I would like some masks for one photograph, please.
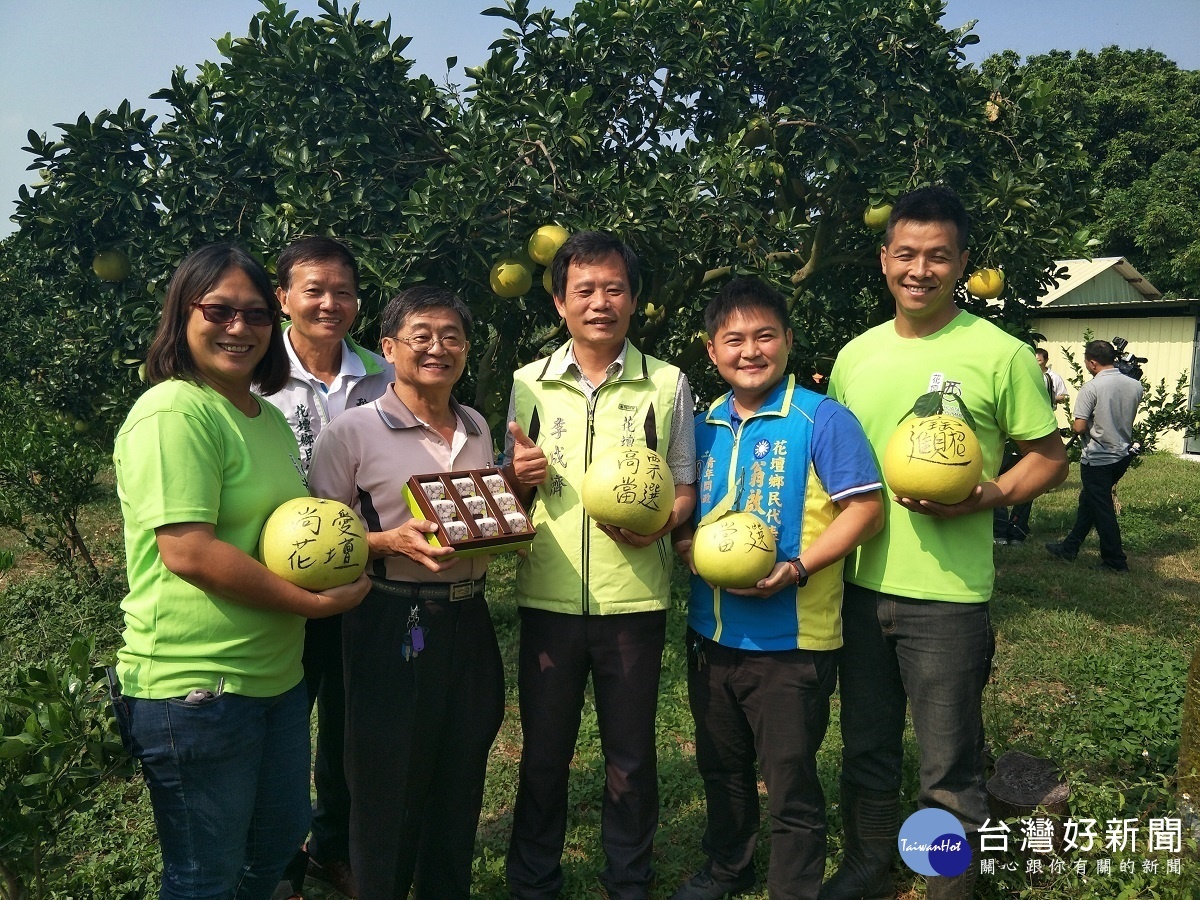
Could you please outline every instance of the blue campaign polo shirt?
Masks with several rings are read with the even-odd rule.
[[[724,394],[695,419],[698,501],[694,517],[696,523],[728,494],[740,476],[742,487],[735,509],[758,515],[776,535],[778,560],[796,557],[833,521],[839,510],[836,501],[882,488],[880,476],[870,447],[856,417],[836,401],[797,386],[790,374],[770,393],[758,411],[741,421],[735,414],[732,393]],[[813,574],[803,590],[790,586],[767,598],[741,597],[713,587],[694,574],[691,579],[688,625],[699,633],[723,645],[745,650],[770,651],[800,649],[826,650],[841,647],[841,562]]]

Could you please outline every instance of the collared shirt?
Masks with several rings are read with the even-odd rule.
[[[306,382],[313,387],[324,400],[328,418],[332,419],[345,410],[350,391],[358,379],[366,375],[366,368],[362,361],[350,348],[344,339],[340,344],[340,369],[330,385],[325,384],[306,369],[296,353],[290,337],[291,326],[284,331],[284,343],[289,358],[292,377]]]
[[[695,441],[693,424],[694,410],[694,399],[686,376],[681,372],[676,386],[671,421],[671,438],[667,449],[666,460],[676,484],[692,484],[695,480]],[[593,385],[584,373],[574,354],[572,343],[559,367],[548,369],[548,374],[571,377],[590,402],[599,385]],[[629,345],[626,340],[617,358],[606,368],[604,383],[619,377],[623,371]],[[507,459],[512,457],[514,442],[512,435],[506,432],[504,453]],[[515,421],[515,395],[511,395],[507,413],[507,422]]]
[[[278,391],[264,398],[282,411],[300,446],[302,468],[306,471],[311,461],[315,440],[333,417],[344,409],[365,404],[381,396],[394,378],[394,368],[386,360],[358,345],[350,338],[342,341],[341,369],[332,386],[332,397],[324,384],[309,373],[300,362],[290,342],[290,324],[284,331],[284,344],[289,357],[290,369],[286,384]]]
[[[1141,381],[1124,375],[1113,366],[1100,370],[1078,393],[1073,413],[1075,419],[1087,420],[1087,429],[1080,462],[1086,465],[1106,465],[1119,462],[1127,457],[1132,439],[1132,427],[1143,392]]]
[[[458,422],[451,442],[415,416],[389,387],[380,398],[364,406],[348,409],[323,429],[315,445],[308,483],[313,495],[346,503],[364,518],[371,532],[393,530],[413,517],[402,494],[409,476],[484,468],[494,466],[491,435],[481,414],[450,399],[450,406]],[[393,580],[449,583],[482,577],[486,571],[489,556],[468,558],[437,574],[401,554],[368,563],[368,572]]]
[[[1064,379],[1051,369],[1046,369],[1045,374],[1047,381],[1047,388],[1050,395],[1052,407],[1056,408],[1059,404],[1059,397],[1067,395],[1067,388]]]

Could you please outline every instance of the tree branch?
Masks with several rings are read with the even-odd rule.
[[[813,128],[824,132],[845,142],[860,156],[865,155],[865,150],[856,138],[842,130],[814,121],[802,119],[794,119],[777,122],[776,127],[788,126],[806,128]]]
[[[656,127],[662,112],[665,106],[667,91],[671,77],[671,72],[667,69],[662,85],[659,101],[651,117],[651,119],[643,133],[627,146],[627,150],[631,151],[635,150],[646,140]]]

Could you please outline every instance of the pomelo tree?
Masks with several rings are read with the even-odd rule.
[[[1088,234],[1077,229],[1092,199],[1077,177],[1081,148],[1040,83],[1017,70],[984,75],[964,63],[963,48],[976,40],[967,27],[946,29],[942,0],[914,0],[881,8],[871,0],[763,0],[734,4],[652,0],[582,0],[567,17],[530,9],[526,0],[485,11],[506,25],[489,58],[461,89],[412,74],[404,37],[324,0],[320,16],[302,19],[277,0],[266,0],[243,37],[217,39],[217,56],[191,77],[178,68],[159,94],[171,107],[160,123],[127,103],[67,125],[58,141],[30,132],[29,148],[43,181],[21,194],[16,215],[27,277],[38,287],[21,298],[55,339],[22,363],[53,375],[46,390],[56,408],[83,401],[106,438],[140,385],[134,373],[152,332],[167,276],[187,251],[209,240],[240,240],[270,263],[287,242],[304,233],[332,233],[351,242],[364,269],[362,339],[374,346],[375,313],[403,285],[424,279],[444,283],[464,295],[480,322],[462,395],[500,424],[511,371],[564,338],[535,266],[533,286],[522,298],[499,298],[488,285],[491,266],[501,256],[521,254],[531,233],[547,222],[615,230],[639,252],[646,273],[634,338],[645,349],[684,364],[702,396],[717,389],[704,358],[700,309],[724,279],[736,271],[760,272],[788,292],[798,339],[794,365],[801,377],[826,368],[844,340],[890,313],[877,261],[879,236],[863,223],[863,213],[920,184],[943,180],[958,189],[975,215],[972,260],[1006,271],[999,313],[1018,332],[1025,324],[1025,303],[1048,278],[1053,259],[1082,254]],[[96,252],[119,248],[132,259],[132,275],[114,287],[90,270]]]

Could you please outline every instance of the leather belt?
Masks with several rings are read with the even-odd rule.
[[[420,600],[461,601],[484,595],[485,578],[451,583],[432,583],[397,581],[371,576],[372,588],[388,595],[403,599]]]

